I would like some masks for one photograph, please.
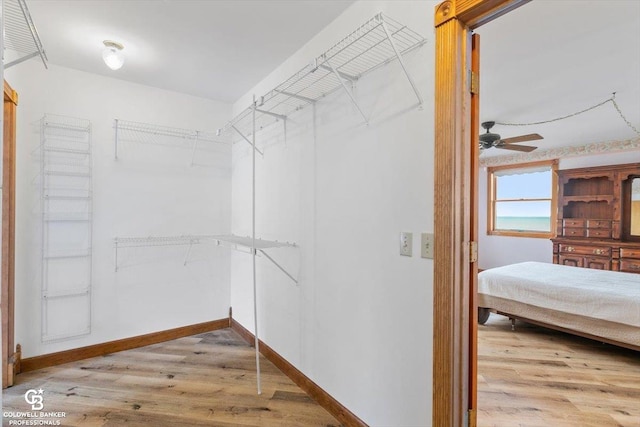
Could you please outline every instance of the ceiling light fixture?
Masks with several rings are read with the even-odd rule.
[[[124,60],[124,56],[122,52],[124,48],[123,44],[108,40],[104,40],[103,43],[105,47],[102,53],[103,60],[108,67],[113,70],[118,70],[123,66]]]

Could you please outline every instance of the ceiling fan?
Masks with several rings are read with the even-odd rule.
[[[480,150],[488,149],[493,147],[503,149],[525,152],[530,152],[538,148],[533,146],[513,145],[510,144],[543,139],[543,137],[537,133],[524,135],[502,139],[500,135],[495,133],[491,133],[490,129],[495,125],[495,121],[482,122],[481,126],[486,130],[486,133],[480,134],[479,138]]]

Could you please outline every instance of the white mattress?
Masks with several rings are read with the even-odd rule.
[[[478,279],[478,293],[502,298],[561,312],[619,323],[640,328],[640,274],[615,272],[535,262],[525,262],[487,270],[480,273]]]

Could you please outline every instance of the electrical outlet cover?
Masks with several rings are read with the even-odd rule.
[[[433,259],[434,233],[421,233],[421,258]]]
[[[413,246],[412,237],[412,233],[408,232],[401,232],[400,235],[400,255],[404,256],[408,256],[411,257],[412,255],[412,244]]]

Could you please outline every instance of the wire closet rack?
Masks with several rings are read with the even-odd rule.
[[[237,137],[251,146],[252,164],[252,236],[243,243],[252,249],[253,263],[254,344],[256,353],[257,391],[261,395],[261,382],[259,350],[256,263],[258,252],[264,255],[293,280],[299,283],[259,247],[255,229],[256,208],[255,203],[256,153],[263,154],[256,146],[256,132],[278,122],[283,122],[285,139],[287,118],[291,114],[317,102],[328,95],[341,89],[345,92],[354,106],[362,116],[367,125],[368,120],[353,92],[354,84],[366,74],[397,59],[416,96],[419,107],[424,103],[421,95],[403,60],[403,55],[423,45],[427,41],[424,37],[400,23],[384,15],[379,13],[337,43],[293,75],[258,99],[254,98],[252,104],[217,131],[217,135],[229,135]]]
[[[193,245],[204,244],[212,244],[248,253],[250,253],[254,250],[264,256],[286,275],[297,284],[297,279],[292,275],[264,250],[271,249],[289,247],[296,247],[296,243],[255,239],[255,241],[250,237],[246,237],[234,235],[181,235],[177,236],[158,236],[136,237],[118,237],[114,238],[115,261],[115,271],[118,272],[118,253],[119,249],[127,248],[146,247],[169,246],[189,246],[184,259],[184,265],[186,265]]]
[[[42,342],[60,341],[90,334],[92,325],[91,303],[92,293],[92,159],[91,122],[85,119],[47,114],[41,119],[40,174],[42,227],[41,232],[41,310]]]
[[[217,130],[217,134],[221,135],[232,131],[249,143],[247,136],[251,135],[253,127],[253,109],[255,109],[255,130],[260,130],[278,121],[283,121],[286,130],[286,118],[292,113],[318,101],[324,97],[340,89],[344,90],[367,123],[369,122],[352,92],[353,85],[364,75],[394,60],[398,60],[417,97],[419,105],[423,105],[423,100],[403,61],[403,55],[423,45],[427,41],[424,37],[400,23],[384,15],[379,13],[311,62],[295,74],[258,99],[223,127]]]
[[[41,41],[26,4],[25,0],[3,0],[3,5],[5,33],[4,38],[5,48],[15,51],[19,54],[18,58],[3,65],[5,69],[25,61],[34,57],[39,56],[46,69],[48,59]]]
[[[195,154],[199,144],[227,144],[213,132],[179,128],[133,121],[115,119],[114,122],[115,135],[114,152],[115,159],[118,159],[118,145],[123,142],[134,142],[188,148],[192,150],[191,161],[191,165],[193,165]]]

